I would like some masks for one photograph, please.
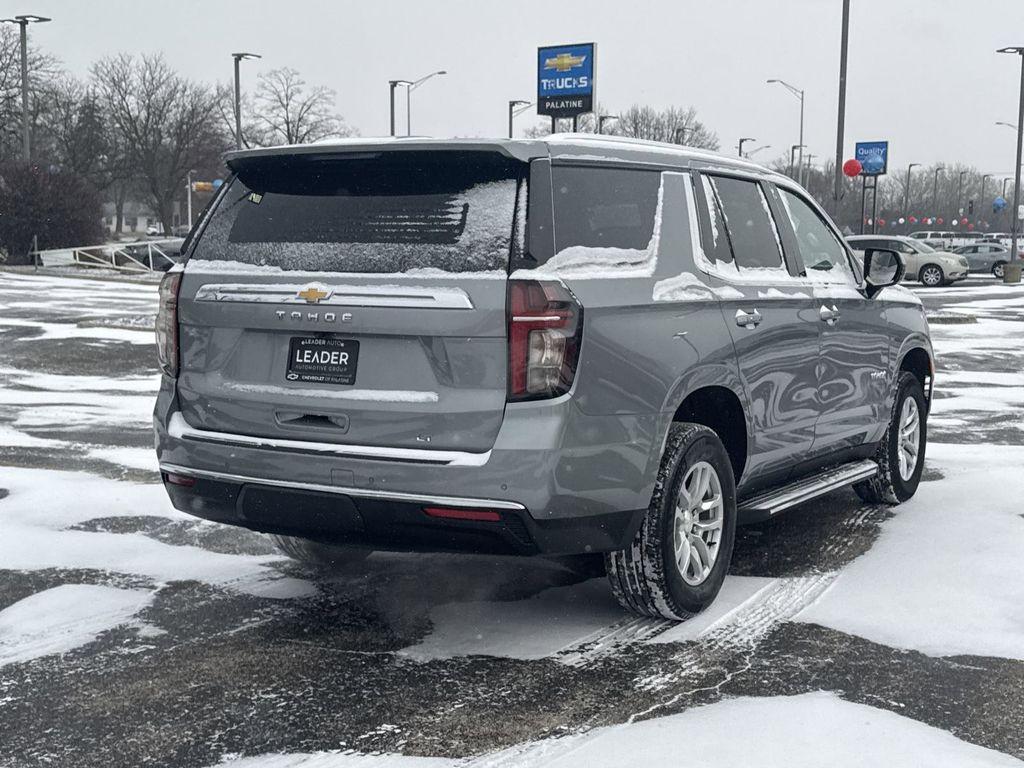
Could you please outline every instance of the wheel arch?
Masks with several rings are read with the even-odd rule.
[[[711,429],[719,436],[730,458],[737,485],[747,462],[749,439],[749,429],[748,416],[743,389],[737,375],[727,367],[716,367],[693,373],[676,387],[672,396],[666,404],[665,412],[672,416],[664,425],[665,437],[671,423],[686,422],[701,424]]]
[[[919,380],[925,393],[926,401],[931,405],[931,392],[934,373],[934,360],[931,351],[922,346],[912,346],[901,353],[899,365],[897,371],[908,371]]]

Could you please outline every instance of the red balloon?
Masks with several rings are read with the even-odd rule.
[[[884,219],[880,218],[878,220],[878,225],[884,227],[886,222]]]
[[[917,217],[911,216],[908,219],[909,223],[913,224],[917,224],[918,220]]]
[[[936,220],[936,224],[941,225],[944,223],[944,219],[942,217],[938,217]]]
[[[862,171],[862,165],[857,159],[850,159],[845,161],[842,167],[844,174],[848,177],[852,178],[860,175]]]
[[[968,230],[974,231],[975,226],[973,223],[969,223],[968,226]]]

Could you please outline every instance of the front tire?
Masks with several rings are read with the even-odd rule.
[[[368,549],[333,545],[298,537],[275,534],[270,534],[271,538],[278,549],[285,555],[292,559],[315,568],[325,570],[337,569],[360,562],[366,559],[372,551]]]
[[[994,276],[999,279],[1003,279],[1004,273],[1005,262],[998,262],[994,264],[991,271]]]
[[[875,456],[880,471],[875,477],[854,485],[854,489],[863,501],[873,503],[898,504],[911,498],[918,488],[923,470],[927,437],[926,433],[927,407],[921,382],[911,373],[901,370],[897,379],[897,389],[889,424]]]
[[[653,496],[643,522],[629,547],[605,555],[606,572],[614,594],[624,608],[639,615],[683,621],[703,610],[717,597],[729,566],[735,536],[736,516],[735,484],[730,460],[720,439],[707,427],[689,422],[671,425]]]
[[[926,286],[931,287],[941,286],[945,281],[945,276],[941,267],[935,264],[926,264],[919,272],[919,281]]]

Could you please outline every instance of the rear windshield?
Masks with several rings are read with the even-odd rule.
[[[519,197],[525,198],[524,165],[490,152],[384,152],[351,156],[325,155],[260,158],[237,162],[236,175],[220,200],[192,254],[192,258],[290,270],[371,273],[396,273],[424,270],[455,272],[503,270],[508,268]]]

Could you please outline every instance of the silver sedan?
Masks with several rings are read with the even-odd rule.
[[[969,272],[974,273],[990,273],[999,278],[1003,278],[1003,267],[1011,258],[1010,249],[998,244],[974,244],[957,248],[952,252],[962,255],[967,258],[969,265]]]

